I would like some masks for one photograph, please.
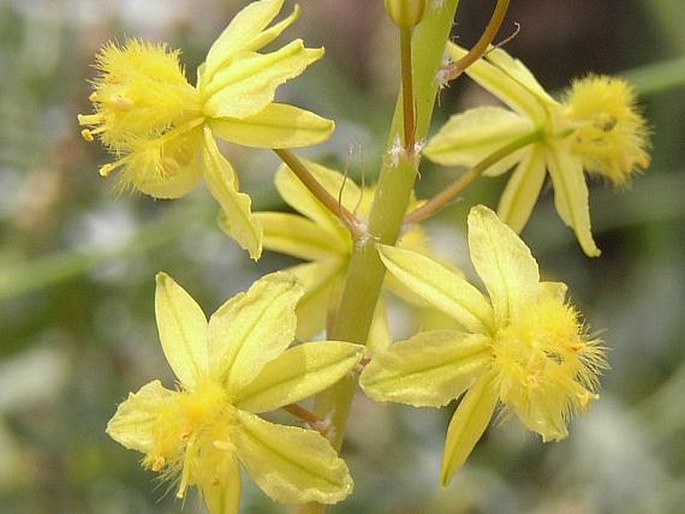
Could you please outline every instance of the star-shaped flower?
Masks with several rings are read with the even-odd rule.
[[[286,19],[267,28],[282,7],[284,0],[260,0],[250,4],[238,13],[211,47],[204,63],[199,67],[197,85],[193,87],[187,80],[179,61],[179,52],[169,50],[166,46],[131,40],[121,46],[111,43],[105,45],[96,58],[96,67],[101,73],[93,83],[94,91],[90,97],[96,113],[78,116],[80,124],[88,127],[81,132],[91,142],[97,135],[107,149],[116,156],[116,161],[102,166],[100,172],[104,177],[120,167],[119,188],[131,187],[156,198],[177,198],[192,190],[201,176],[231,222],[231,236],[256,259],[261,255],[261,228],[252,215],[249,196],[237,192],[237,179],[234,169],[218,150],[213,136],[246,146],[264,148],[289,148],[311,145],[327,139],[334,127],[333,122],[296,107],[274,102],[276,87],[301,74],[307,66],[322,57],[323,49],[306,48],[299,38],[273,52],[262,54],[257,51],[278,37],[299,16],[298,8]]]
[[[518,140],[532,136],[532,141],[485,172],[491,177],[516,167],[502,195],[498,209],[499,217],[519,233],[529,218],[548,172],[555,190],[555,207],[564,223],[573,229],[584,252],[591,257],[600,254],[591,234],[588,193],[583,170],[606,177],[617,185],[625,184],[631,173],[648,165],[646,124],[635,108],[635,98],[628,85],[620,79],[601,76],[591,76],[574,82],[570,95],[562,104],[552,98],[523,64],[500,49],[493,49],[465,71],[471,78],[506,104],[511,110],[491,106],[472,109],[452,117],[429,142],[423,154],[438,164],[473,166],[490,154]],[[450,43],[447,48],[450,56],[457,61],[466,51]]]
[[[162,349],[178,380],[178,389],[165,389],[158,380],[148,383],[121,404],[107,426],[107,433],[124,446],[144,453],[143,465],[178,483],[177,497],[183,497],[188,486],[197,485],[211,514],[228,514],[238,512],[240,489],[239,463],[243,465],[252,479],[273,499],[286,503],[336,503],[352,491],[352,481],[346,466],[323,436],[315,431],[268,422],[255,414],[277,409],[317,393],[335,383],[360,361],[363,347],[349,343],[329,341],[306,343],[290,348],[296,327],[295,306],[303,291],[294,277],[285,273],[274,273],[256,281],[249,290],[230,299],[207,320],[198,304],[168,275],[161,273],[157,277],[155,311]]]
[[[320,202],[284,164],[278,170],[275,177],[275,186],[285,202],[302,215],[279,212],[255,212],[256,218],[264,228],[264,248],[289,255],[310,262],[292,267],[287,270],[299,278],[305,287],[305,294],[298,306],[298,338],[307,339],[325,328],[329,311],[337,305],[347,267],[354,243],[350,234],[337,217]],[[307,168],[320,184],[348,210],[355,213],[362,223],[370,209],[375,188],[361,188],[350,178],[337,171],[308,160],[302,160]],[[413,225],[400,237],[400,245],[425,254],[427,245],[426,235],[418,225]],[[220,226],[226,229],[226,217],[220,216]],[[411,200],[410,210],[416,206],[416,200]]]
[[[381,246],[379,251],[388,271],[430,304],[459,322],[463,330],[437,330],[419,333],[407,340],[394,343],[385,352],[377,353],[361,374],[360,383],[367,394],[376,400],[400,402],[416,406],[442,406],[465,393],[451,420],[447,433],[440,478],[445,486],[464,462],[483,433],[499,404],[516,415],[527,428],[541,435],[544,441],[564,439],[567,435],[567,421],[573,412],[584,409],[596,396],[599,372],[605,367],[604,350],[599,341],[589,337],[577,311],[565,299],[565,284],[540,281],[537,263],[524,243],[486,207],[475,206],[468,217],[470,253],[475,269],[487,288],[489,298],[465,280],[429,258],[395,247]]]

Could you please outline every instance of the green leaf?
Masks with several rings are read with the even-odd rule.
[[[191,389],[206,375],[208,363],[207,352],[207,321],[202,310],[192,297],[167,274],[160,272],[156,277],[155,312],[160,340],[165,356],[176,376],[186,389]]]
[[[342,500],[352,492],[353,483],[346,465],[323,436],[316,432],[295,427],[278,425],[265,421],[250,413],[238,410],[237,415],[238,424],[234,428],[231,438],[237,448],[239,457],[251,477],[268,496],[277,501],[284,503],[305,503],[312,502],[331,504]]]
[[[253,381],[239,391],[234,404],[238,408],[256,413],[274,410],[286,405],[297,402],[330,387],[348,373],[361,359],[364,347],[356,344],[334,341],[321,341],[302,344],[287,350],[275,359],[266,364],[260,373]]]
[[[367,395],[378,401],[394,401],[420,407],[426,406],[437,407],[443,406],[463,393],[484,370],[489,358],[489,340],[486,336],[469,334],[451,330],[435,330],[417,334],[409,339],[392,344],[385,352],[378,352],[360,375],[360,384]]]
[[[479,291],[460,276],[454,273],[432,259],[410,251],[386,245],[379,245],[380,256],[388,271],[406,286],[412,290],[432,306],[442,311],[456,320],[470,332],[479,333],[487,333],[493,326],[492,310],[485,297]]]

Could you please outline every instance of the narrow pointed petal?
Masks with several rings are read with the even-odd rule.
[[[474,287],[461,277],[429,258],[413,252],[385,245],[379,245],[380,256],[388,271],[402,283],[434,307],[442,311],[456,320],[470,332],[479,333],[486,333],[492,329],[493,325],[492,310],[484,296]]]
[[[580,245],[586,255],[593,257],[599,256],[601,252],[597,247],[592,236],[589,208],[589,195],[580,159],[576,159],[564,151],[550,151],[547,155],[547,162],[555,193],[555,206],[558,213],[566,225],[573,229]]]
[[[528,119],[514,112],[497,107],[488,106],[468,110],[463,113],[452,116],[448,121],[429,142],[422,153],[434,162],[444,165],[472,167],[495,151],[535,130]],[[520,160],[520,152],[516,152],[496,165],[497,171],[489,170],[487,174],[492,175],[501,173],[512,167],[517,161],[514,157]]]
[[[164,388],[159,381],[155,380],[145,385],[137,393],[129,393],[128,398],[118,406],[117,411],[107,425],[106,431],[109,436],[128,449],[135,450],[146,454],[151,453],[154,447],[155,435],[153,430],[155,421],[159,412],[176,393]]]
[[[203,498],[208,510],[209,514],[238,514],[239,510],[241,485],[239,463],[235,457],[232,459],[227,459],[219,479],[215,482],[204,484],[199,484],[201,488]]]
[[[245,387],[238,392],[234,405],[240,409],[256,413],[271,411],[311,396],[333,385],[349,372],[361,359],[364,347],[360,345],[336,341],[322,341],[302,344],[288,349],[275,359],[266,364],[260,373]]]
[[[493,62],[488,57],[480,59],[469,67],[465,72],[468,76],[511,108],[516,111],[535,121],[545,120],[547,107],[556,103],[550,104],[548,95],[544,91],[542,96],[537,88],[531,88],[531,84],[527,81],[521,81],[520,71],[519,67],[525,67],[519,62],[511,58],[506,63],[499,59]],[[447,49],[451,58],[456,61],[466,54],[466,50],[452,43],[448,43]],[[490,53],[498,52],[497,48]]]
[[[337,258],[346,253],[347,245],[341,245],[336,233],[332,233],[308,219],[295,214],[275,212],[258,212],[255,217],[264,228],[264,246],[269,250],[311,261],[323,259]]]
[[[251,210],[251,199],[249,195],[237,191],[237,179],[236,174],[229,161],[225,159],[219,150],[209,128],[205,127],[204,132],[203,163],[205,180],[211,195],[221,204],[221,228],[244,249],[248,251],[252,259],[258,260],[262,252],[262,226]]]
[[[229,117],[209,118],[208,123],[215,135],[227,141],[250,147],[263,148],[295,148],[314,145],[323,142],[329,138],[335,127],[334,122],[303,109],[291,105],[276,103],[270,103],[261,110],[249,116],[241,118]]]
[[[210,48],[208,52],[203,71],[203,77],[209,78],[219,69],[230,62],[237,54],[246,50],[257,50],[253,42],[258,39],[265,28],[276,16],[282,7],[284,0],[263,0],[250,3],[235,16]]]
[[[327,228],[331,232],[340,234],[339,239],[351,246],[349,234],[339,221],[302,183],[287,166],[283,165],[277,171],[275,179],[276,188],[283,199],[292,207],[318,224]],[[300,160],[329,194],[336,198],[340,198],[343,206],[352,211],[363,200],[363,193],[359,186],[339,172],[305,159]]]
[[[498,208],[498,215],[501,221],[507,224],[517,233],[521,232],[528,220],[536,203],[543,185],[546,173],[543,151],[538,148],[534,147],[529,150],[508,181],[500,200]]]
[[[567,285],[561,282],[542,282],[540,283],[542,294],[552,298],[556,298],[560,303],[564,303],[567,293],[568,289]]]
[[[466,394],[455,411],[448,428],[441,467],[441,484],[446,487],[454,475],[464,463],[487,427],[496,407],[498,399],[495,388],[487,377],[482,377]]]
[[[435,330],[417,334],[409,339],[392,344],[386,351],[377,353],[365,368],[360,377],[360,385],[368,396],[377,401],[390,401],[403,403],[419,407],[439,407],[445,405],[463,393],[485,369],[489,358],[489,338],[482,335],[467,334],[451,330]]]
[[[225,117],[244,118],[258,113],[273,101],[277,87],[302,73],[308,65],[320,59],[324,52],[322,48],[318,49],[305,48],[302,40],[297,39],[274,52],[266,54],[253,53],[242,55],[228,66],[217,71],[211,79],[207,80],[200,89],[200,94],[203,101],[203,112],[209,118],[220,118]],[[206,69],[203,76],[207,75]]]
[[[232,438],[238,450],[238,456],[251,477],[268,496],[277,501],[288,504],[313,502],[331,504],[342,500],[352,492],[353,483],[345,462],[339,458],[327,440],[316,432],[295,427],[278,425],[265,421],[254,415],[244,411],[237,411],[238,424],[235,429]]]
[[[202,310],[189,294],[168,275],[160,272],[156,277],[155,312],[160,340],[165,356],[176,376],[186,389],[192,389],[201,378],[206,375],[208,363],[207,348],[207,320]]]
[[[472,208],[468,217],[468,236],[471,259],[477,272],[487,289],[491,299],[497,326],[502,326],[531,300],[539,295],[539,272],[537,263],[525,243],[506,225],[500,221],[496,214],[485,206],[479,205]]]
[[[238,391],[261,371],[265,364],[279,355],[289,346],[294,336],[296,324],[295,307],[303,292],[302,288],[293,275],[286,273],[278,272],[267,275],[256,281],[246,293],[240,293],[229,300],[210,317],[208,333],[210,372],[211,376],[228,384],[228,394]]]
[[[296,333],[297,340],[307,340],[320,333],[325,329],[332,310],[337,305],[346,265],[345,261],[338,259],[327,259],[321,261],[302,264],[288,269],[288,271],[297,277],[302,284],[305,292],[298,304],[296,310],[298,323]]]

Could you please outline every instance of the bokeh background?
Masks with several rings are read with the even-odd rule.
[[[92,57],[103,42],[128,36],[163,41],[181,49],[190,77],[209,46],[244,0],[0,0],[0,512],[11,514],[203,512],[191,495],[184,505],[137,465],[139,456],[110,440],[103,431],[118,402],[155,376],[171,387],[173,379],[159,348],[153,314],[154,273],[169,271],[209,312],[260,275],[295,262],[270,252],[255,264],[215,227],[216,207],[202,186],[182,200],[169,202],[113,193],[111,182],[97,177],[97,166],[108,159],[99,146],[81,140],[75,114],[87,112]],[[506,48],[527,63],[549,90],[562,92],[571,78],[589,72],[622,74],[633,80],[653,131],[653,165],[627,191],[615,191],[599,181],[591,185],[591,207],[596,238],[604,253],[600,259],[587,259],[553,212],[551,190],[547,190],[524,234],[547,276],[568,282],[575,301],[610,347],[611,366],[603,381],[602,397],[587,415],[575,419],[568,441],[544,445],[512,420],[492,426],[450,488],[440,489],[437,477],[445,427],[453,406],[442,411],[372,404],[359,395],[345,449],[357,485],[353,498],[331,510],[337,513],[616,513],[681,513],[685,502],[685,275],[685,11],[682,0],[514,0],[501,37],[511,34],[516,20],[523,29]],[[378,166],[397,87],[397,51],[393,27],[384,19],[381,0],[301,0],[304,15],[288,35],[303,35],[310,46],[325,45],[327,57],[279,92],[280,97],[335,119],[338,127],[331,141],[302,152],[372,181]],[[463,234],[465,213],[476,201],[494,205],[503,182],[487,179],[428,225],[437,253],[468,270]],[[226,147],[258,209],[285,209],[270,184],[277,162],[269,152]],[[465,45],[475,41],[495,1],[462,0],[452,36]],[[464,79],[442,93],[436,122],[461,108],[490,100]],[[418,186],[422,195],[436,191],[457,172],[425,166]],[[243,513],[283,512],[248,483],[243,502]]]

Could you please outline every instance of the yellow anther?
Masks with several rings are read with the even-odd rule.
[[[88,115],[78,114],[77,118],[80,125],[94,125],[101,124],[104,120],[103,114],[98,113],[96,114],[92,114]]]
[[[98,95],[96,91],[93,91],[89,96],[88,98],[90,102],[94,103],[97,101]]]
[[[88,129],[83,129],[81,132],[82,138],[88,142],[90,142],[94,141],[94,137],[92,132]]]
[[[157,456],[154,460],[151,465],[151,469],[156,472],[158,472],[162,470],[166,463],[165,458],[161,456]]]
[[[110,163],[108,163],[103,165],[99,168],[99,172],[100,176],[104,177],[108,177],[115,167]]]
[[[122,95],[117,94],[115,95],[110,95],[109,102],[111,106],[119,110],[128,111],[135,107],[135,102],[129,98]]]

